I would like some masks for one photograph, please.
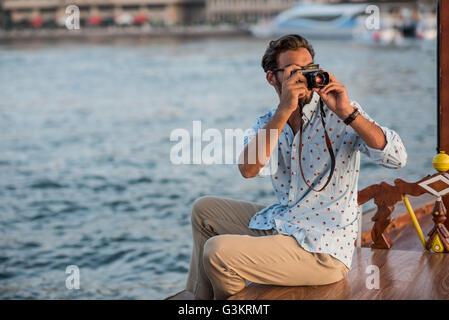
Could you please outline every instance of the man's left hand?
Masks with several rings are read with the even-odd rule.
[[[338,81],[335,76],[329,73],[329,84],[321,88],[314,88],[313,91],[317,92],[320,96],[325,104],[338,116],[344,121],[354,110],[354,109],[350,104],[349,98],[345,86]]]

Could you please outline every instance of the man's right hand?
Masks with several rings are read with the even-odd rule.
[[[282,91],[278,110],[289,115],[295,111],[298,107],[299,100],[305,97],[308,91],[307,86],[307,80],[301,72],[296,72],[291,74],[294,69],[301,69],[294,65],[290,65],[284,69],[284,78],[282,84]]]
[[[298,108],[298,100],[303,98],[307,93],[307,80],[301,72],[297,72],[292,75],[291,72],[296,69],[300,69],[293,65],[285,68],[279,107],[269,122],[262,128],[266,130],[260,130],[254,138],[250,140],[239,158],[239,168],[244,178],[250,178],[256,176],[260,170],[268,161],[277,143],[279,136],[292,113]],[[248,163],[250,151],[255,152],[256,163]],[[271,133],[273,129],[278,132],[274,137]],[[259,143],[260,140],[264,143]]]

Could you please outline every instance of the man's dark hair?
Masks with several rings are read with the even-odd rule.
[[[262,67],[265,72],[278,68],[278,58],[280,53],[290,50],[296,50],[300,48],[304,48],[308,50],[312,57],[313,60],[315,53],[313,48],[305,38],[299,35],[293,34],[282,36],[282,37],[276,40],[272,40],[269,44],[262,59]]]

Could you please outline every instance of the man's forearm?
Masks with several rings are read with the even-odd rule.
[[[239,163],[239,167],[240,171],[245,178],[253,177],[257,175],[262,167],[264,167],[271,155],[277,143],[279,136],[292,113],[282,111],[278,109],[270,120],[257,134],[253,139],[251,139],[240,156]],[[263,149],[259,151],[259,147]]]
[[[385,148],[387,142],[384,134],[381,128],[364,117],[360,114],[349,124],[357,133],[363,141],[365,141],[366,145],[371,148],[382,150]],[[338,115],[342,120],[346,119],[355,109],[354,107],[350,106],[342,114]]]

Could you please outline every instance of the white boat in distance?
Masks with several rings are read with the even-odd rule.
[[[282,12],[272,20],[261,22],[249,27],[250,32],[255,36],[263,38],[276,37],[288,34],[299,34],[307,38],[352,38],[355,29],[360,26],[361,18],[366,15],[365,11],[367,4],[320,4],[298,3],[292,8]]]

